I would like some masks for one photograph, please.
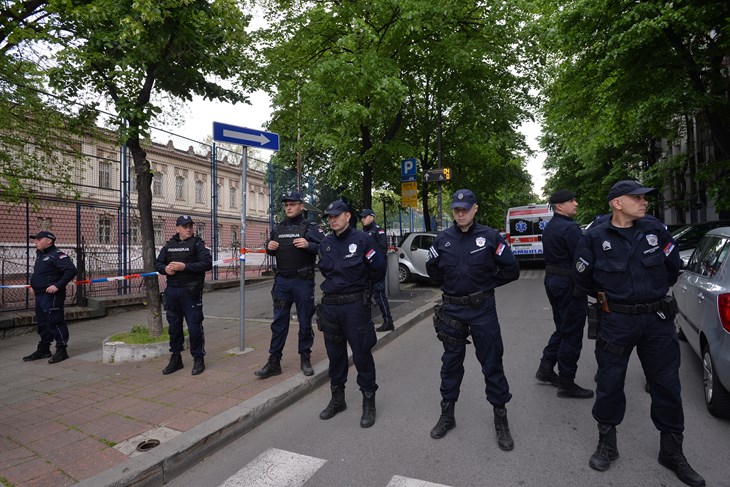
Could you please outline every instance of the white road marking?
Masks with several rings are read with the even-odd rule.
[[[323,466],[326,460],[298,454],[278,449],[270,448],[264,452],[224,482],[220,487],[300,487]]]

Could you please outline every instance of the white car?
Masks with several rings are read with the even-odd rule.
[[[426,262],[428,259],[428,251],[436,237],[436,232],[413,232],[404,234],[397,249],[399,260],[399,282],[403,283],[414,277],[429,278],[426,268]]]
[[[703,381],[706,405],[712,415],[730,419],[730,227],[723,227],[708,231],[698,244],[687,265],[672,289],[672,293],[677,300],[679,311],[676,318],[678,335],[686,340],[702,361],[703,377],[696,378]]]

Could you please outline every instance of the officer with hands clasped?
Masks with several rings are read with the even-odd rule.
[[[357,383],[363,395],[363,407],[360,427],[369,428],[375,423],[376,412],[375,403],[375,393],[377,389],[375,364],[371,351],[377,340],[370,310],[370,289],[373,283],[380,281],[386,276],[386,262],[373,238],[369,235],[350,226],[351,211],[346,203],[338,199],[329,205],[325,211],[331,231],[319,246],[319,268],[325,279],[321,286],[323,297],[317,312],[318,328],[323,332],[329,363],[329,373],[332,398],[319,417],[325,421],[346,409],[345,392],[348,370],[348,356],[347,345],[349,344],[353,354],[353,361],[357,370]]]
[[[272,333],[268,362],[254,374],[262,379],[281,374],[281,360],[290,325],[290,312],[292,304],[296,304],[297,318],[299,323],[298,344],[301,369],[304,375],[310,376],[314,373],[311,363],[311,350],[314,340],[312,321],[315,309],[314,300],[314,286],[315,262],[320,243],[324,237],[321,228],[313,222],[306,221],[303,216],[304,204],[299,192],[289,191],[280,198],[284,205],[286,219],[273,228],[267,246],[267,253],[276,257],[276,274],[272,291],[274,306],[271,328]]]
[[[659,463],[674,472],[681,481],[692,486],[705,486],[705,481],[688,463],[682,450],[684,423],[679,381],[680,350],[674,324],[677,302],[666,294],[678,278],[680,266],[678,251],[671,235],[657,219],[646,216],[647,202],[645,195],[655,190],[632,180],[624,180],[616,183],[609,191],[607,200],[612,210],[611,218],[590,229],[580,241],[576,253],[574,276],[576,283],[592,295],[598,297],[601,304],[600,322],[595,352],[598,365],[596,397],[592,413],[598,424],[599,444],[588,465],[596,470],[605,471],[618,456],[616,428],[623,420],[626,407],[624,384],[629,357],[635,346],[650,388],[651,402],[651,418],[660,433]]]
[[[177,232],[162,248],[155,262],[155,271],[167,277],[167,286],[164,294],[166,314],[169,327],[171,359],[162,373],[167,375],[183,368],[181,353],[184,347],[183,317],[188,325],[191,353],[194,360],[192,375],[199,375],[205,370],[204,355],[205,340],[203,326],[203,306],[202,297],[206,271],[212,270],[212,257],[203,240],[194,234],[193,221],[189,215],[183,215],[177,218],[176,225]]]
[[[441,416],[430,433],[432,438],[439,439],[455,426],[454,411],[464,373],[464,363],[469,334],[473,339],[477,358],[481,364],[486,386],[486,399],[493,406],[495,427],[499,449],[510,451],[514,446],[507,419],[506,403],[512,398],[502,364],[503,346],[495,303],[494,288],[519,279],[519,264],[500,234],[494,229],[476,222],[475,217],[478,207],[475,195],[469,189],[460,189],[454,193],[451,206],[455,225],[439,233],[429,251],[429,259],[426,265],[429,276],[436,282],[441,284],[443,304],[435,306],[434,323],[438,337],[443,343],[441,375]]]
[[[565,189],[559,189],[552,194],[549,200],[555,214],[543,231],[542,239],[545,263],[545,274],[544,285],[548,299],[551,305],[555,330],[550,337],[547,345],[544,349],[539,368],[536,374],[537,379],[558,387],[557,396],[565,398],[593,398],[593,391],[578,386],[574,381],[581,350],[587,311],[587,297],[584,291],[575,287],[571,275],[571,271],[577,245],[583,234],[579,226],[573,221],[578,205],[575,194]],[[554,372],[554,367],[557,362],[559,375]]]
[[[372,236],[378,246],[378,250],[385,260],[387,266],[387,254],[388,248],[386,232],[375,223],[375,212],[371,209],[365,209],[360,212],[359,216],[361,220],[363,231]],[[380,327],[376,328],[376,332],[394,331],[394,325],[386,292],[386,288],[385,277],[381,281],[374,283],[372,291],[374,300],[380,309],[383,319],[383,323]]]
[[[75,277],[77,270],[70,257],[55,246],[56,237],[51,231],[41,231],[29,237],[34,239],[37,252],[33,273],[31,277],[30,284],[35,296],[35,311],[40,341],[35,352],[27,356],[23,357],[23,361],[32,361],[49,358],[48,363],[53,364],[68,359],[67,347],[69,338],[69,334],[64,314],[64,304],[66,296],[66,286]],[[56,351],[51,356],[50,348],[51,344],[55,339]]]

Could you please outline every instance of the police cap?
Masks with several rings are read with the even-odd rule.
[[[348,206],[344,201],[340,200],[336,200],[330,203],[324,213],[331,216],[337,216],[345,212],[349,212],[350,210]]]
[[[34,235],[29,235],[30,238],[38,240],[39,239],[44,238],[48,238],[54,241],[56,240],[56,237],[52,232],[48,231],[41,231]]]
[[[452,209],[461,208],[466,210],[470,210],[477,202],[476,198],[473,192],[467,189],[460,189],[453,194],[451,206]]]
[[[641,195],[650,193],[656,191],[655,188],[643,187],[638,181],[632,180],[623,180],[614,184],[610,190],[607,197],[607,201],[610,201],[618,197],[625,195]]]
[[[563,189],[559,189],[550,196],[549,203],[554,204],[564,203],[572,200],[577,196],[569,190]]]
[[[188,224],[192,224],[194,223],[192,219],[189,215],[183,215],[179,217],[178,217],[176,222],[176,226],[183,226]]]
[[[282,202],[291,201],[299,202],[303,202],[303,200],[299,192],[293,191],[287,191],[286,193],[282,195],[281,200]]]
[[[375,212],[371,209],[365,208],[367,209],[363,209],[359,214],[359,218],[364,218],[368,216],[375,216]]]

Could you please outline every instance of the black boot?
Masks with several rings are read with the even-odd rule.
[[[314,373],[311,363],[311,354],[306,352],[300,354],[301,368],[302,371],[305,376],[312,376]]]
[[[270,354],[268,361],[260,370],[255,371],[255,376],[262,378],[266,378],[277,375],[281,375],[282,372],[280,362],[280,358]]]
[[[384,322],[380,327],[376,328],[376,331],[379,332],[392,331],[395,329],[393,321],[384,321]]]
[[[363,410],[360,425],[363,428],[368,428],[374,425],[376,417],[375,396],[375,391],[363,391],[363,403],[362,408]]]
[[[170,360],[167,366],[162,371],[163,375],[167,375],[175,372],[183,368],[183,364],[181,354],[176,352],[177,353],[172,353]]]
[[[581,387],[574,382],[574,379],[560,376],[559,379],[559,384],[557,394],[558,397],[567,398],[571,398],[588,399],[593,397],[594,395],[593,391]]]
[[[540,364],[535,376],[539,381],[544,383],[548,383],[556,387],[559,387],[559,376],[555,373],[554,368],[555,363],[549,360],[545,359],[541,359]]]
[[[66,346],[57,346],[54,354],[48,361],[49,364],[54,364],[65,360],[69,358]]]
[[[683,436],[681,433],[670,433],[662,432],[660,439],[660,450],[658,458],[658,462],[663,466],[675,472],[676,476],[683,482],[688,485],[695,487],[706,486],[705,481],[689,464],[684,455],[682,450]]]
[[[449,429],[453,429],[456,425],[454,416],[455,402],[451,401],[443,401],[440,403],[441,409],[441,415],[437,423],[430,432],[430,436],[435,439],[439,439],[444,437]]]
[[[23,357],[23,361],[28,362],[51,357],[50,347],[50,343],[39,342],[38,346],[36,351],[27,356]]]
[[[346,410],[347,406],[345,400],[345,385],[331,385],[331,390],[332,396],[330,401],[326,407],[319,415],[320,419],[326,420],[330,419],[340,412]]]
[[[616,430],[615,426],[602,423],[598,423],[599,437],[599,442],[596,450],[589,460],[589,466],[594,469],[600,471],[606,471],[610,466],[612,461],[620,457],[617,447],[617,443]]]
[[[204,357],[200,357],[198,358],[194,358],[194,364],[191,373],[191,375],[198,375],[204,372],[205,368]]]
[[[507,410],[504,408],[500,408],[494,407],[494,421],[498,444],[499,448],[505,451],[511,451],[514,447],[514,443],[510,433],[507,415]]]

